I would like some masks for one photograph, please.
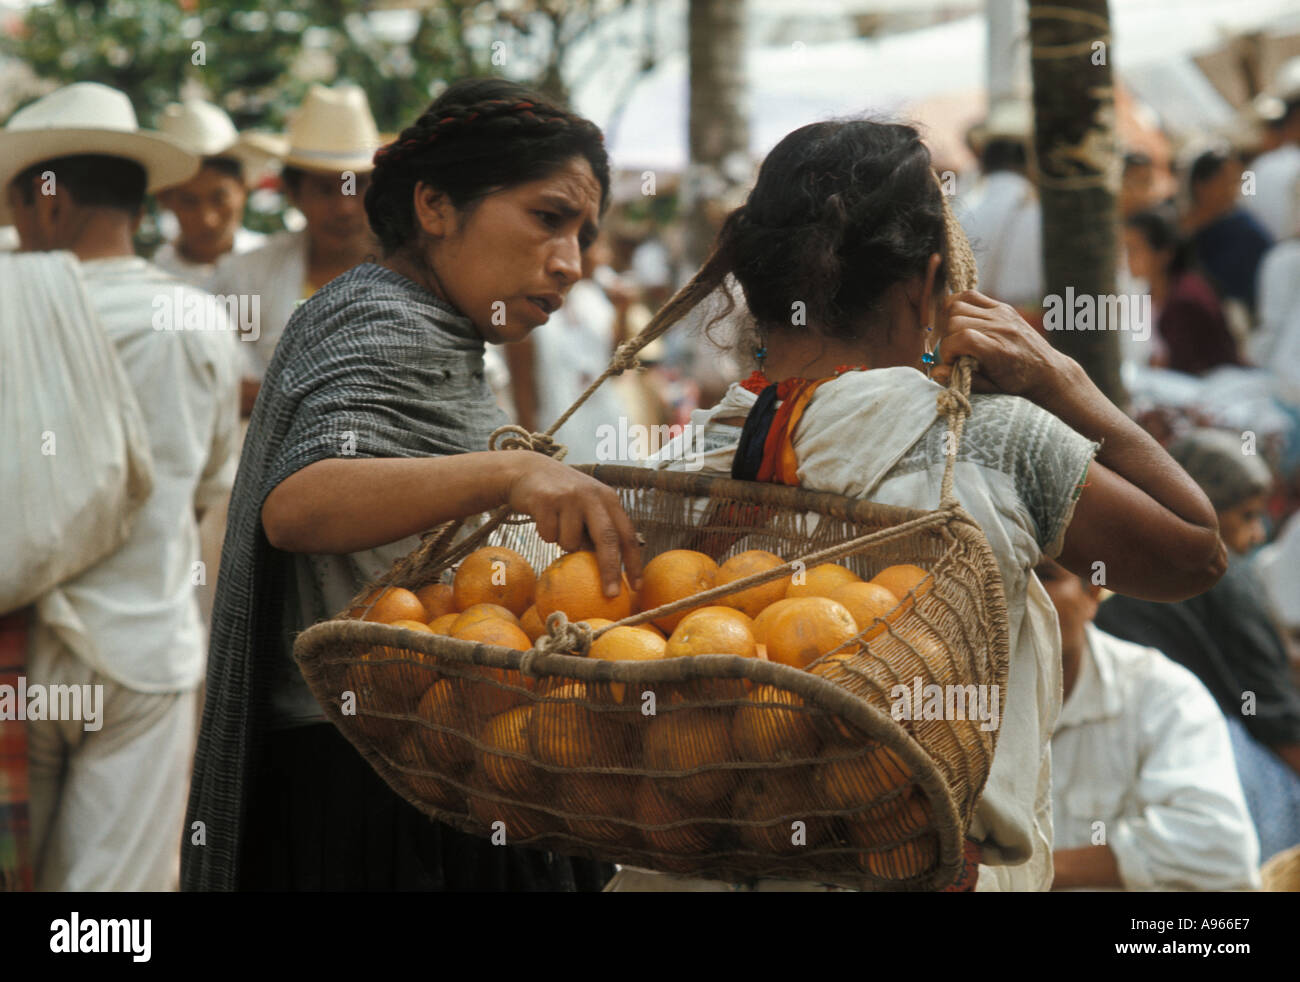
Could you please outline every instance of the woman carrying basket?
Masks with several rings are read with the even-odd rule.
[[[954,485],[960,503],[982,528],[998,561],[1008,606],[1010,659],[1002,722],[991,772],[974,814],[961,887],[987,889],[1047,890],[1052,883],[1049,743],[1061,700],[1060,638],[1053,606],[1031,570],[1044,554],[1114,591],[1155,600],[1181,599],[1207,590],[1225,571],[1225,553],[1213,508],[1198,487],[1154,441],[1103,396],[1074,361],[1055,350],[1011,308],[969,289],[950,295],[947,284],[974,281],[969,247],[949,211],[920,135],[910,126],[861,121],[815,123],[792,132],[767,156],[747,202],[729,216],[703,269],[657,316],[648,331],[676,321],[735,277],[752,320],[759,371],[731,388],[717,406],[693,414],[695,456],[670,443],[655,464],[771,480],[912,509],[935,508],[948,452],[956,452]],[[936,400],[962,355],[977,359],[970,413],[960,447],[951,446]],[[608,889],[710,889],[718,885],[624,870]]]
[[[198,745],[183,852],[182,884],[188,890],[273,889],[597,889],[610,869],[468,836],[430,820],[391,791],[325,717],[291,656],[295,634],[340,612],[364,586],[416,546],[419,532],[507,504],[534,517],[541,536],[569,551],[594,543],[609,595],[616,593],[621,564],[635,586],[641,570],[635,534],[613,491],[540,453],[524,450],[488,452],[489,435],[505,421],[483,378],[484,344],[519,340],[547,319],[581,275],[581,258],[609,198],[608,162],[598,128],[513,83],[487,78],[453,84],[397,141],[380,150],[365,203],[371,227],[385,248],[382,263],[362,263],[322,288],[295,313],[273,357],[252,417],[234,493],[214,613],[204,718]]]

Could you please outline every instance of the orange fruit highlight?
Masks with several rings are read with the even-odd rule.
[[[811,713],[788,707],[800,707],[804,704],[796,694],[771,686],[758,684],[749,695],[750,704],[737,708],[732,731],[734,745],[739,755],[747,761],[789,761],[815,756],[821,742]]]
[[[765,608],[754,618],[753,627],[756,643],[760,645],[766,646],[766,633],[768,628],[778,614],[792,604],[796,598],[790,598],[776,601]]]
[[[616,622],[632,613],[631,590],[623,574],[620,591],[614,598],[607,598],[604,594],[599,568],[594,552],[581,551],[564,555],[547,567],[538,579],[535,594],[535,603],[538,616],[544,625],[551,613],[559,610],[565,613],[569,621],[587,620],[593,617],[602,617]]]
[[[804,597],[797,600],[776,615],[766,632],[765,642],[769,660],[798,668],[802,668],[858,633],[858,627],[850,612],[837,602],[824,597]]]
[[[729,607],[711,606],[697,609],[682,618],[667,641],[664,657],[670,658],[708,654],[730,654],[746,657],[756,657],[756,649],[751,620],[744,613]]]
[[[908,593],[914,591],[917,598],[929,591],[933,585],[929,572],[916,565],[901,564],[888,567],[876,575],[870,582],[886,588],[902,601],[907,602]]]
[[[572,681],[546,689],[544,697],[534,704],[529,731],[529,737],[534,756],[541,762],[565,767],[580,768],[595,766],[619,767],[630,763],[625,758],[625,733],[614,712],[602,712],[569,700],[595,702],[584,683]]]
[[[464,671],[471,676],[481,676],[512,687],[507,688],[474,682],[468,678],[456,678],[457,690],[462,700],[480,717],[497,715],[528,701],[528,693],[516,690],[532,688],[519,671],[478,665],[464,665]],[[530,650],[532,644],[520,628],[504,620],[489,617],[474,622],[453,632],[452,637],[460,640],[496,645],[520,651]]]
[[[860,809],[890,792],[906,786],[913,780],[910,769],[892,749],[876,741],[869,741],[857,756],[845,756],[849,751],[842,747],[827,748],[822,755],[844,758],[827,760],[815,768],[815,777],[827,807],[839,809]]]
[[[851,570],[843,566],[832,564],[821,564],[805,571],[800,583],[797,573],[792,575],[791,582],[785,594],[787,598],[826,597],[836,588],[848,583],[861,582],[861,578]]]
[[[399,620],[410,620],[427,623],[430,618],[421,602],[411,591],[398,587],[388,587],[374,589],[359,605],[349,609],[349,616],[375,622],[390,623]]]
[[[738,609],[753,619],[765,608],[784,597],[790,584],[789,576],[719,598],[717,603]],[[785,562],[773,553],[763,550],[749,550],[726,560],[719,569],[716,585],[723,586],[745,577],[781,566]]]
[[[454,599],[452,585],[444,583],[433,583],[420,588],[415,593],[427,612],[427,618],[430,622],[438,617],[459,610]]]
[[[524,705],[493,717],[484,724],[479,738],[486,748],[475,751],[479,771],[491,786],[500,791],[524,797],[539,787],[540,779],[535,768],[525,760],[510,755],[526,757],[529,753],[528,733],[533,707]]]
[[[434,619],[428,624],[433,633],[450,636],[453,626],[461,615],[455,611],[441,615]]]
[[[708,849],[713,839],[717,825],[695,824],[663,829],[643,829],[641,833],[648,847],[655,851],[687,855],[704,852]],[[664,825],[689,819],[691,814],[662,792],[653,780],[645,779],[636,788],[633,801],[635,821],[639,824],[653,826]],[[674,865],[671,860],[662,860],[658,863],[672,869]]]
[[[715,586],[720,567],[711,557],[693,550],[670,550],[655,557],[645,566],[640,594],[641,610],[646,611],[681,600]],[[691,609],[653,619],[653,624],[670,634]]]
[[[666,641],[659,634],[633,627],[620,626],[613,628],[594,642],[589,651],[589,657],[613,661],[633,661],[652,660],[665,658]],[[626,684],[621,682],[608,682],[609,689],[614,701],[627,705]]]
[[[469,716],[456,698],[456,692],[450,680],[443,679],[433,684],[419,701],[417,712],[420,717],[432,724],[452,730],[456,733],[425,727],[418,727],[417,733],[429,761],[434,768],[448,772],[472,761],[474,747],[468,740],[470,724]]]
[[[467,556],[458,566],[453,582],[453,589],[456,606],[464,611],[476,604],[485,603],[497,604],[506,608],[517,617],[525,612],[532,602],[536,581],[536,575],[531,565],[521,554],[509,548],[494,546],[479,549]]]
[[[486,603],[473,605],[463,611],[453,623],[452,634],[482,620],[502,620],[518,627],[519,622],[518,618],[506,608],[499,605]]]
[[[688,771],[705,765],[730,763],[735,760],[731,734],[731,718],[725,710],[691,709],[662,713],[651,721],[644,735],[644,759],[647,769],[671,772]],[[737,780],[736,770],[719,768],[674,779],[664,777],[660,785],[672,796],[689,805],[703,807],[717,803],[729,793]]]
[[[856,582],[846,584],[832,591],[829,598],[843,605],[853,617],[860,630],[872,625],[863,638],[868,641],[886,631],[885,622],[891,619],[887,616],[900,605],[897,596],[884,587],[876,583]],[[879,619],[883,622],[878,624],[872,623]]]

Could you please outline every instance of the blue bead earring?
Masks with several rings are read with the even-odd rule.
[[[928,350],[924,351],[920,359],[922,363],[928,366],[933,366],[936,362],[938,346],[933,350]],[[926,328],[927,332],[933,332],[933,326],[931,325]]]

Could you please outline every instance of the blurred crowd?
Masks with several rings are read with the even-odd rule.
[[[1132,411],[1184,465],[1214,502],[1233,560],[1229,577],[1203,598],[1167,605],[1105,599],[1104,581],[1085,582],[1048,563],[1038,570],[1059,610],[1066,663],[1066,701],[1056,732],[1058,887],[1091,885],[1070,879],[1072,850],[1096,844],[1096,822],[1106,823],[1117,861],[1113,887],[1209,889],[1258,887],[1260,862],[1300,843],[1300,465],[1300,67],[1289,63],[1252,117],[1258,137],[1251,146],[1209,143],[1178,148],[1172,170],[1138,150],[1124,154],[1117,294],[1151,297],[1152,331],[1124,330],[1119,344]],[[196,611],[156,610],[130,630],[169,638],[165,675],[133,674],[136,661],[107,659],[95,669],[123,705],[111,747],[95,734],[52,733],[34,749],[31,782],[35,885],[47,889],[175,887],[175,841],[102,829],[103,794],[122,799],[121,813],[180,829],[205,647],[199,619],[210,604],[240,440],[233,403],[246,424],[278,340],[296,305],[341,273],[378,252],[362,204],[374,149],[393,137],[378,133],[364,92],[352,86],[313,87],[284,136],[238,132],[219,106],[192,100],[169,107],[154,134],[139,129],[124,95],[82,82],[17,111],[4,128],[10,249],[75,252],[82,262],[87,303],[119,346],[158,460],[154,487],[171,486],[153,519],[159,541],[198,518],[202,535],[173,540],[156,596],[185,596],[196,561],[206,569]],[[668,221],[637,197],[615,202],[564,305],[525,342],[489,351],[488,378],[503,409],[528,430],[547,429],[603,373],[613,355],[692,274],[680,215]],[[975,248],[982,290],[1043,323],[1042,235],[1028,106],[998,106],[969,136],[980,172],[959,177],[958,212]],[[596,462],[604,424],[682,424],[750,368],[723,357],[705,333],[686,324],[641,352],[642,369],[609,380],[556,432],[571,464]],[[125,320],[178,283],[190,296],[257,297],[256,323],[226,325],[243,336],[237,364],[221,367],[198,339],[183,364],[142,364],[125,353],[140,331]],[[122,630],[108,622],[147,562],[120,549],[69,589],[65,622],[102,639]],[[92,162],[67,180],[81,211],[53,213],[33,191],[50,160],[89,155]],[[251,190],[279,187],[290,203],[285,230],[265,237],[241,226]],[[169,237],[147,260],[130,251],[145,191],[156,193]],[[202,165],[182,182],[168,182],[167,147],[180,147]],[[47,639],[49,679],[77,652],[63,635]],[[212,386],[178,413],[176,400],[149,398],[190,385]],[[113,112],[121,118],[114,139],[85,135]],[[128,209],[116,225],[101,218],[104,205]],[[234,305],[210,315],[243,320]]]

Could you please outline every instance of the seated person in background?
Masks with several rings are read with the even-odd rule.
[[[1260,839],[1262,861],[1300,841],[1300,692],[1290,674],[1285,646],[1270,617],[1265,589],[1246,553],[1264,541],[1263,516],[1273,475],[1258,456],[1242,454],[1242,440],[1234,433],[1200,429],[1172,444],[1169,452],[1199,484],[1217,509],[1222,537],[1230,552],[1229,570],[1217,584],[1202,595],[1176,603],[1153,603],[1116,596],[1102,604],[1096,620],[1098,628],[1127,640],[1155,647],[1196,674],[1218,703],[1228,722],[1240,778]]]
[[[1216,703],[1196,677],[1158,652],[1107,635],[1093,625],[1101,589],[1046,558],[1035,570],[1055,605],[1061,628],[1064,703],[1052,737],[1055,889],[1088,888],[1139,890],[1223,890],[1259,888],[1259,844],[1238,777],[1230,737]]]
[[[1126,220],[1124,242],[1130,273],[1149,285],[1157,336],[1165,349],[1163,355],[1152,362],[1186,374],[1200,375],[1221,364],[1240,364],[1237,347],[1214,289],[1206,278],[1193,268],[1190,244],[1181,240],[1172,221],[1155,209],[1135,214]]]
[[[1191,207],[1187,216],[1187,225],[1198,261],[1223,300],[1239,301],[1253,315],[1256,305],[1256,279],[1261,260],[1273,244],[1273,237],[1252,215],[1240,206],[1240,195],[1242,168],[1237,158],[1222,150],[1212,149],[1198,155],[1190,168],[1188,183]]]

